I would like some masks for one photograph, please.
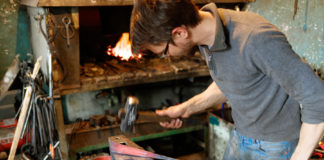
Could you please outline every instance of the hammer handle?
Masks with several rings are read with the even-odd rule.
[[[140,121],[155,122],[166,122],[170,121],[175,118],[171,118],[167,116],[160,116],[155,113],[156,112],[150,111],[137,111],[137,117],[138,115],[137,120]]]

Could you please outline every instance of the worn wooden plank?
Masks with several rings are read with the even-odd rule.
[[[53,6],[53,7],[72,6],[78,7],[85,6],[120,6],[133,5],[133,0],[21,0],[21,4],[32,6],[44,7],[48,7]],[[241,3],[252,2],[255,0],[194,0],[194,2],[198,4],[205,3],[213,2],[218,3]]]
[[[208,69],[197,69],[197,70],[189,72],[187,72],[176,74],[153,75],[151,76],[132,76],[125,74],[126,76],[122,76],[118,75],[114,76],[110,76],[105,80],[107,81],[101,80],[103,81],[97,81],[95,80],[99,78],[89,78],[81,79],[81,87],[79,88],[75,88],[71,89],[61,90],[61,95],[63,95],[82,92],[89,91],[104,89],[126,86],[132,85],[149,83],[165,81],[172,80],[188,78],[192,77],[209,76],[209,72]]]
[[[35,7],[38,6],[39,0],[21,0],[21,2],[20,3],[24,5],[31,6]]]
[[[11,86],[19,71],[19,65],[20,63],[18,59],[18,56],[16,56],[16,57],[8,68],[8,69],[5,74],[3,78],[0,83],[0,97],[6,92],[7,92],[10,86]]]
[[[67,89],[59,91],[62,95],[81,92],[111,88],[125,86],[147,83],[159,82],[163,81],[180,79],[194,77],[205,76],[209,76],[209,72],[208,68],[202,59],[196,57],[191,59],[183,59],[175,58],[163,59],[157,58],[144,60],[141,62],[136,63],[134,62],[120,62],[108,61],[104,62],[106,65],[95,64],[93,63],[86,66],[82,66],[81,72],[83,73],[80,80],[81,84],[80,88]],[[110,71],[113,66],[114,72]],[[99,71],[103,69],[103,72]]]
[[[70,158],[73,158],[77,152],[85,152],[90,150],[103,148],[108,147],[108,142],[107,137],[109,137],[122,134],[118,125],[114,126],[108,127],[101,127],[99,131],[93,128],[88,130],[85,128],[78,130],[76,130],[72,133],[68,133],[70,148]],[[206,123],[206,119],[202,119],[197,121],[197,123],[184,123],[182,128],[178,129],[169,129],[161,127],[159,123],[137,122],[134,127],[136,132],[126,136],[133,141],[141,141],[145,140],[152,139],[178,134],[185,133],[200,129],[204,127]],[[68,132],[71,129],[68,129],[72,125],[66,125]]]
[[[60,147],[60,148],[62,155],[62,159],[68,159],[68,152],[69,150],[66,138],[64,123],[63,115],[62,104],[61,100],[59,99],[54,101],[54,106],[55,108],[57,121],[56,119],[57,126],[57,130],[59,135]]]

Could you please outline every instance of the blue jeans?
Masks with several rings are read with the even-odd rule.
[[[298,139],[292,141],[274,142],[252,139],[239,134],[235,129],[233,129],[231,137],[224,154],[223,160],[289,160],[293,153],[295,149],[298,142]]]

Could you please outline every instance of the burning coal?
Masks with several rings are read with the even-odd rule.
[[[110,47],[112,46],[108,46],[106,53],[110,56],[114,56],[120,59],[121,60],[127,61],[133,59],[138,59],[142,58],[142,54],[140,54],[136,55],[131,52],[131,44],[129,40],[129,33],[123,33],[120,39],[117,43],[115,47],[113,48]]]

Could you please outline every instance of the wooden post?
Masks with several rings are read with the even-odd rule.
[[[56,115],[57,127],[59,128],[57,128],[59,136],[60,144],[60,148],[62,155],[61,159],[67,159],[69,158],[68,151],[68,146],[66,138],[64,123],[63,115],[62,104],[61,100],[59,99],[54,101],[54,106],[56,111]]]
[[[25,96],[23,101],[22,108],[20,113],[18,123],[15,132],[12,144],[10,151],[9,158],[7,159],[12,160],[14,160],[18,143],[21,136],[21,134],[24,123],[26,116],[27,111],[29,106],[31,94],[32,94],[32,90],[33,90],[31,86],[28,86],[26,90]],[[37,60],[37,61],[34,66],[33,72],[31,76],[32,79],[34,80],[36,77],[39,71],[40,67],[40,62],[42,58],[43,57],[39,57]]]

